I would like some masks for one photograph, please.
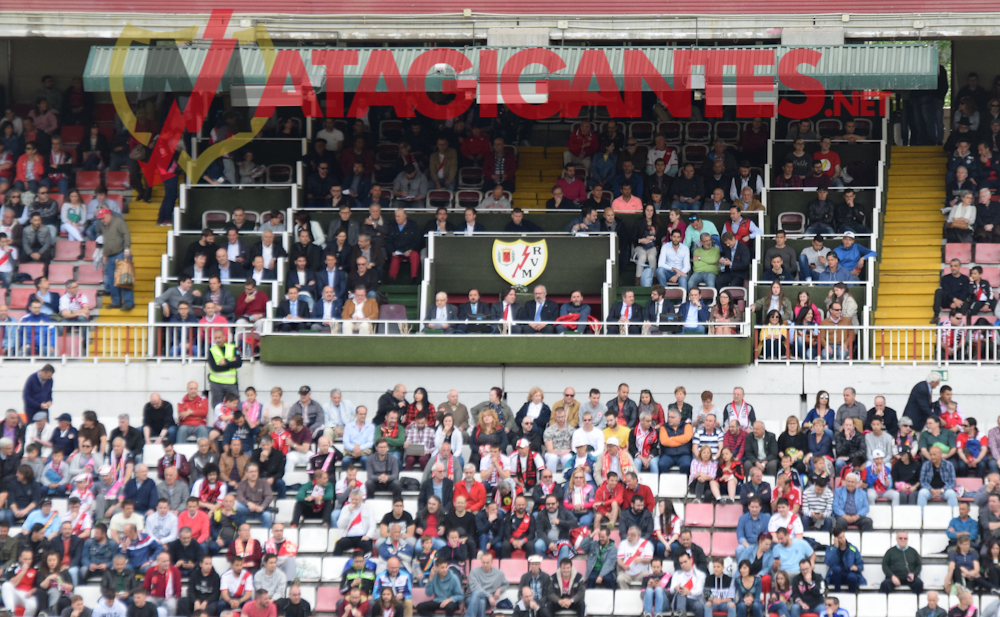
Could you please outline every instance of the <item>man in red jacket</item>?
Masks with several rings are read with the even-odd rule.
[[[584,120],[579,123],[579,127],[571,133],[568,143],[567,149],[563,153],[563,161],[564,165],[571,163],[583,165],[589,174],[592,157],[598,150],[598,135],[591,130],[591,125],[589,121]]]
[[[165,551],[159,554],[156,559],[156,565],[147,570],[144,577],[143,586],[149,595],[149,601],[158,608],[166,607],[167,613],[171,615],[176,614],[177,602],[181,595],[181,573],[175,566],[171,565],[169,554]]]
[[[644,499],[644,504],[649,511],[655,515],[655,499],[649,486],[640,484],[637,474],[631,471],[625,472],[625,489],[623,495],[623,504],[631,504],[633,496],[638,495]]]
[[[479,512],[486,505],[486,494],[485,487],[482,483],[475,480],[476,467],[471,463],[467,463],[464,468],[464,480],[455,485],[453,491],[453,501],[461,496],[466,498],[467,505],[467,509],[475,513]]]

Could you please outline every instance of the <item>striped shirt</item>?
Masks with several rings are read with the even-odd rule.
[[[408,425],[405,435],[405,440],[410,444],[423,444],[426,453],[428,454],[435,449],[435,429],[426,425],[420,429],[415,422]]]
[[[720,446],[724,438],[724,433],[719,427],[715,427],[714,433],[707,433],[703,426],[694,432],[693,442],[696,446],[695,453],[703,446],[707,445],[711,449],[713,456],[717,456]]]
[[[824,516],[828,517],[832,516],[833,491],[827,486],[822,493],[817,495],[814,487],[811,486],[807,489],[803,490],[803,498],[802,514],[809,517],[816,512],[821,512]]]

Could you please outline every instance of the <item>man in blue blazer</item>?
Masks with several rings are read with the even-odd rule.
[[[519,319],[522,323],[520,327],[520,333],[525,334],[543,333],[548,334],[555,333],[555,326],[551,324],[545,324],[541,322],[555,322],[559,315],[559,307],[557,303],[547,299],[547,289],[542,285],[537,285],[534,289],[534,299],[527,302],[521,309]]]
[[[315,273],[315,292],[312,297],[318,298],[322,296],[323,289],[328,286],[333,288],[336,299],[340,302],[341,306],[346,298],[347,284],[347,276],[345,272],[338,267],[336,255],[329,253],[324,256],[325,264],[325,268],[321,269]]]
[[[319,298],[313,305],[311,313],[311,318],[315,320],[324,320],[329,323],[315,323],[311,325],[311,329],[315,331],[328,330],[333,321],[341,318],[341,314],[343,306],[343,301],[339,298],[337,298],[333,287],[329,285],[324,285]]]
[[[709,308],[701,299],[700,288],[691,288],[688,293],[688,301],[684,302],[679,308],[678,313],[683,319],[683,323],[682,334],[707,334],[707,329],[706,324],[710,318]]]
[[[722,236],[721,256],[719,261],[720,272],[716,280],[716,288],[721,289],[728,286],[743,286],[745,282],[750,279],[750,256],[749,249],[742,243],[737,241],[734,235],[730,232],[725,232]]]

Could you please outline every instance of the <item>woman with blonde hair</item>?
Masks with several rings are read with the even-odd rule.
[[[282,400],[283,390],[276,386],[271,388],[270,393],[270,400],[262,404],[262,410],[261,414],[264,421],[272,417],[281,417],[286,424],[288,420],[288,411],[290,406]]]
[[[548,425],[551,414],[551,410],[549,406],[544,403],[544,392],[537,386],[530,389],[527,396],[527,401],[516,414],[515,421],[516,426],[520,426],[523,419],[527,416],[533,420],[536,431],[543,431]]]
[[[572,512],[577,518],[580,526],[589,528],[592,524],[594,519],[593,506],[595,499],[595,488],[587,482],[583,468],[576,468],[573,472],[571,479],[564,491],[563,506]]]
[[[710,446],[704,445],[699,449],[697,457],[691,463],[689,474],[689,490],[694,493],[696,501],[705,501],[705,495],[707,491],[711,495],[711,482],[716,478],[718,466],[717,461],[712,458],[712,452]]]

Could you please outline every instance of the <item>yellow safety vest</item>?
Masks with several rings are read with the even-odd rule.
[[[220,371],[210,371],[209,380],[213,382],[225,385],[235,385],[237,382],[237,369],[232,368]],[[235,360],[235,345],[231,343],[227,343],[223,349],[214,344],[210,349],[210,353],[218,365],[222,360],[231,361]]]

